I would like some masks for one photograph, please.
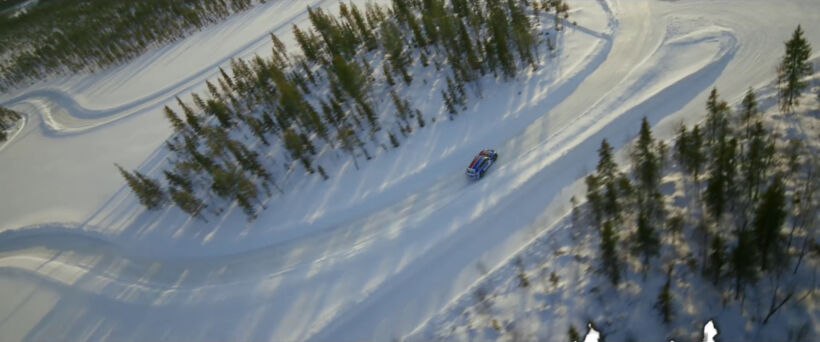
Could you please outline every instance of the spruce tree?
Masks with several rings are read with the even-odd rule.
[[[201,134],[202,130],[199,120],[199,118],[195,115],[193,110],[178,97],[176,97],[177,102],[182,109],[187,123],[192,129],[196,134]]]
[[[753,227],[756,245],[760,254],[760,266],[763,271],[768,270],[772,265],[772,261],[779,258],[785,253],[783,239],[781,235],[781,229],[787,214],[785,206],[785,188],[780,176],[776,176],[772,183],[762,195],[760,203],[757,208],[753,223]]]
[[[742,297],[744,285],[748,282],[756,280],[756,268],[758,256],[756,248],[754,244],[754,234],[750,231],[741,231],[737,232],[737,243],[731,253],[730,259],[731,269],[735,282],[735,299],[739,299]]]
[[[652,257],[658,254],[660,243],[655,230],[651,224],[646,210],[642,206],[639,210],[637,222],[637,228],[634,239],[635,243],[635,250],[642,258],[642,270],[645,277]]]
[[[640,201],[649,207],[652,203],[647,203],[652,200],[659,191],[658,188],[661,177],[659,157],[655,149],[655,142],[652,136],[650,126],[645,116],[642,120],[641,127],[637,142],[633,151],[632,156],[633,162],[635,166],[635,172],[638,183]]]
[[[581,342],[579,334],[575,328],[571,323],[568,332],[569,342]]]
[[[717,234],[712,240],[710,247],[709,268],[709,272],[711,276],[713,284],[717,285],[722,276],[723,268],[726,263],[726,254],[725,252],[726,246],[724,241],[720,234]]]
[[[745,139],[749,139],[751,134],[750,129],[752,124],[757,118],[759,112],[756,98],[753,89],[750,87],[747,91],[741,103],[741,107],[740,120],[741,126],[745,131]]]
[[[612,284],[617,286],[620,279],[620,267],[617,252],[616,253],[617,237],[613,229],[611,221],[605,221],[601,231],[601,256],[603,264],[603,268],[604,272],[608,277]]]
[[[202,210],[207,207],[204,202],[195,197],[189,190],[181,189],[183,190],[178,190],[174,188],[170,188],[170,196],[173,201],[180,209],[188,214],[193,217],[198,217]]]
[[[799,96],[808,86],[807,82],[802,79],[812,74],[813,70],[812,65],[809,61],[811,54],[811,47],[807,40],[803,36],[803,30],[799,24],[792,35],[791,39],[785,43],[785,55],[781,61],[777,68],[778,78],[779,101],[782,110],[788,112],[795,106],[799,104]]]
[[[667,278],[658,296],[655,306],[660,312],[663,320],[664,324],[668,324],[671,322],[672,314],[672,293],[670,289],[671,287],[671,268],[667,274]]]
[[[180,119],[174,111],[167,106],[164,106],[164,112],[166,117],[171,124],[175,132],[179,133],[184,131],[186,126],[184,122]]]
[[[150,178],[136,171],[132,174],[123,169],[120,165],[115,164],[121,174],[126,180],[128,185],[138,198],[141,204],[150,210],[157,209],[165,203],[165,195],[160,185],[157,181]]]

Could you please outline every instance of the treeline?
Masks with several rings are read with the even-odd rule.
[[[16,122],[22,118],[20,114],[16,112],[0,106],[0,142],[4,142],[7,138],[7,130],[13,126]]]
[[[629,268],[630,260],[639,265],[644,276],[666,243],[667,250],[686,250],[689,255],[667,257],[663,260],[677,260],[663,266],[668,277],[656,302],[664,322],[669,323],[674,313],[675,292],[669,289],[676,279],[685,277],[686,272],[673,273],[676,265],[681,265],[701,275],[724,293],[732,293],[735,300],[743,301],[747,288],[764,278],[772,279],[768,311],[761,315],[763,325],[789,300],[799,300],[794,284],[786,285],[798,271],[806,256],[818,252],[817,232],[820,204],[819,177],[820,165],[815,153],[799,139],[782,140],[765,125],[752,89],[748,90],[738,109],[733,111],[727,102],[720,99],[717,89],[712,89],[706,104],[706,120],[692,127],[681,125],[671,148],[653,137],[647,119],[643,119],[637,140],[631,150],[632,170],[627,174],[620,172],[614,160],[612,148],[605,139],[598,150],[599,161],[594,173],[586,177],[588,207],[592,223],[600,234],[601,269],[613,285],[617,285]],[[799,26],[787,47],[778,78],[781,109],[790,111],[806,88],[803,78],[812,73],[811,67],[806,67],[810,49]],[[662,177],[680,172],[688,201],[684,208],[670,209],[660,189]],[[579,221],[576,207],[573,217]]]
[[[268,155],[282,147],[285,151],[285,166],[297,161],[310,174],[317,172],[324,180],[330,176],[315,159],[323,149],[338,149],[351,157],[357,169],[359,157],[370,160],[372,148],[399,147],[401,138],[426,125],[423,114],[398,94],[398,90],[412,83],[414,70],[435,67],[446,80],[447,88],[441,93],[451,116],[466,104],[466,86],[486,74],[511,78],[520,70],[536,66],[539,51],[537,23],[541,22],[547,10],[553,9],[562,23],[569,8],[560,1],[426,0],[407,1],[395,0],[390,8],[368,2],[362,9],[353,4],[340,3],[340,16],[330,15],[320,8],[307,8],[311,28],[291,28],[301,53],[290,54],[277,35],[271,34],[273,49],[270,58],[232,59],[229,73],[221,69],[215,82],[207,82],[208,95],[192,94],[193,106],[177,98],[182,114],[166,106],[165,113],[176,133],[166,143],[173,156],[170,168],[164,171],[166,186],[137,172],[120,170],[143,204],[150,209],[159,208],[170,197],[179,208],[198,217],[214,195],[241,206],[249,219],[253,219],[265,196],[270,196],[273,189],[282,191],[270,166],[280,164]],[[394,110],[389,110],[378,100],[389,93]],[[217,215],[222,209],[212,209]]]
[[[265,2],[265,0],[152,0],[127,1],[109,0],[84,0],[80,1],[44,0],[27,10],[24,14],[14,17],[0,17],[0,91],[27,81],[40,79],[56,74],[96,70],[133,59],[153,47],[180,39],[190,32],[221,20],[234,13],[249,9],[256,2]]]

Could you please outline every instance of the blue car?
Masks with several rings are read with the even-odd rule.
[[[475,157],[466,170],[466,174],[470,179],[476,180],[482,178],[487,170],[491,167],[496,160],[498,156],[497,152],[493,150],[489,149],[484,149]]]

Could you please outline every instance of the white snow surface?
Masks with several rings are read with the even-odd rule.
[[[407,92],[415,94],[413,106],[423,109],[429,126],[416,131],[396,150],[382,151],[358,171],[347,158],[339,158],[329,180],[294,176],[283,194],[271,198],[257,220],[248,224],[237,210],[205,222],[190,219],[176,209],[144,212],[113,166],[115,162],[153,175],[167,156],[162,144],[172,131],[161,114],[161,107],[202,88],[232,56],[270,55],[268,32],[273,31],[295,50],[290,35],[291,24],[307,25],[306,5],[336,8],[336,0],[291,1],[273,0],[124,65],[101,73],[56,78],[0,95],[0,104],[25,114],[24,126],[0,147],[0,319],[0,335],[4,341],[33,340],[313,340],[320,341],[387,340],[409,336],[459,298],[485,274],[479,268],[493,268],[554,227],[565,216],[569,197],[580,193],[579,179],[594,166],[596,149],[604,137],[620,149],[637,133],[639,119],[646,115],[660,138],[668,137],[679,122],[699,122],[708,91],[716,85],[725,99],[737,99],[749,88],[771,83],[785,41],[800,23],[811,45],[820,48],[820,2],[814,0],[760,1],[569,1],[577,26],[568,25],[554,56],[542,55],[542,67],[508,82],[484,78],[482,99],[471,98],[470,107],[453,121],[447,120],[439,96],[417,78]],[[500,155],[497,165],[479,182],[467,182],[462,171],[477,150],[484,147],[496,148]]]

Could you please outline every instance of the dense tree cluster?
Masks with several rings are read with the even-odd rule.
[[[771,303],[765,321],[794,295],[793,290],[780,288],[780,282],[787,270],[796,272],[807,252],[816,247],[817,231],[817,211],[820,207],[820,194],[817,190],[819,163],[812,153],[793,140],[786,144],[779,144],[759,113],[754,93],[750,88],[736,112],[720,99],[717,89],[713,89],[706,103],[707,112],[703,134],[697,125],[690,129],[682,124],[674,141],[674,157],[667,166],[665,146],[653,139],[648,121],[644,118],[638,137],[631,150],[632,168],[628,175],[620,173],[613,159],[611,146],[604,140],[599,151],[599,161],[596,172],[586,178],[591,223],[599,227],[601,248],[601,269],[616,286],[627,268],[629,255],[618,252],[630,249],[636,252],[643,272],[650,267],[664,240],[674,246],[681,242],[689,245],[685,249],[699,254],[691,254],[687,265],[693,269],[700,269],[704,278],[742,301],[745,287],[768,275],[774,282]],[[684,210],[692,216],[677,215],[669,217],[664,199],[658,188],[662,177],[677,172],[684,174],[684,185],[694,190],[691,202]],[[670,290],[672,265],[667,264],[669,273],[656,304],[666,323],[673,314],[674,299]],[[690,235],[682,240],[675,238],[686,226],[690,226]],[[701,174],[705,176],[706,188],[699,186]]]
[[[256,2],[264,2],[265,0],[152,0],[127,1],[106,0],[84,0],[80,1],[41,1],[21,15],[10,17],[0,16],[0,90],[33,79],[38,79],[55,74],[76,72],[80,70],[95,70],[133,59],[153,47],[179,39],[192,31],[221,20],[234,13],[249,9]]]
[[[15,122],[21,119],[22,117],[19,113],[0,106],[0,142],[6,141],[7,137],[7,130],[14,126]]]
[[[448,86],[442,92],[446,109],[453,115],[466,106],[466,85],[489,73],[506,78],[514,77],[520,69],[536,66],[538,46],[536,21],[540,23],[539,10],[560,2],[550,2],[534,6],[529,1],[475,0],[428,0],[396,1],[389,7],[368,3],[362,9],[353,4],[340,3],[339,16],[332,16],[320,8],[308,8],[309,28],[291,27],[301,53],[291,54],[275,34],[270,35],[273,45],[272,56],[230,60],[230,72],[220,69],[218,80],[206,83],[207,95],[192,94],[192,104],[177,99],[181,114],[166,106],[164,113],[176,133],[165,144],[173,154],[171,168],[164,171],[169,197],[181,209],[196,217],[207,205],[216,214],[222,210],[207,198],[218,197],[239,205],[249,218],[253,218],[272,188],[282,191],[274,179],[273,165],[282,165],[270,158],[272,149],[282,148],[286,150],[284,163],[290,171],[297,162],[308,173],[318,172],[324,180],[330,177],[316,159],[322,150],[337,149],[349,155],[358,170],[360,157],[370,160],[372,148],[400,147],[401,138],[426,125],[423,115],[396,91],[414,82],[413,69],[435,66]],[[137,181],[128,182],[146,207],[159,201],[145,201],[140,174],[123,172]],[[386,112],[380,95],[388,93],[395,111]]]

